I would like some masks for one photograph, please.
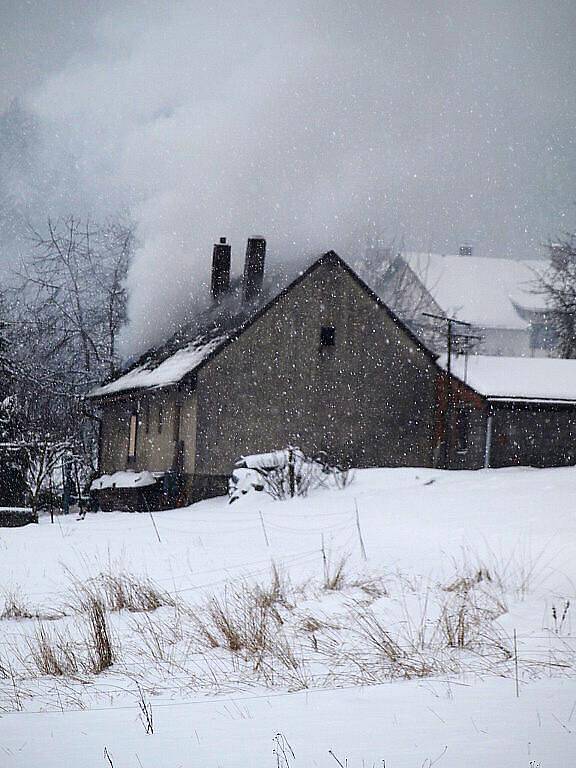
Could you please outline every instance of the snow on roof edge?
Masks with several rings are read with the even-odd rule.
[[[466,359],[461,356],[453,356],[451,363],[451,374],[489,401],[502,401],[533,402],[567,404],[576,403],[576,360],[549,358],[504,357],[480,355],[471,355]],[[437,361],[443,369],[447,369],[446,354]]]

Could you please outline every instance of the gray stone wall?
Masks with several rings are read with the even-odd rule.
[[[244,455],[294,444],[309,452],[324,450],[335,460],[358,467],[376,466],[431,465],[433,448],[436,367],[427,355],[392,321],[388,315],[341,266],[328,260],[285,295],[237,339],[198,373],[196,471],[201,477],[229,475],[235,460]],[[335,327],[335,346],[320,347],[321,326]]]

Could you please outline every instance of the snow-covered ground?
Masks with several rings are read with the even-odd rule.
[[[0,530],[0,581],[12,604],[40,617],[0,619],[0,766],[171,768],[179,766],[337,766],[383,766],[390,768],[484,766],[569,766],[576,763],[576,621],[576,469],[516,469],[450,473],[424,469],[363,470],[345,490],[315,490],[308,498],[275,502],[261,494],[249,495],[228,506],[226,498],[206,501],[185,509],[149,514],[91,513],[82,522],[70,517],[25,528]],[[95,676],[79,669],[72,679],[39,674],[32,657],[41,625],[49,638],[81,653],[87,620],[77,606],[82,584],[103,586],[123,573],[137,585],[151,579],[165,604],[152,611],[111,610],[107,616],[117,655],[111,668]],[[207,619],[209,607],[243,623],[257,620],[243,612],[256,595],[271,632],[265,651],[231,650]],[[153,734],[147,734],[139,702],[153,713]],[[343,555],[348,555],[340,580],[335,576]],[[271,586],[272,562],[279,576]]]

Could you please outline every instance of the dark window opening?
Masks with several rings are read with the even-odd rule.
[[[335,345],[335,328],[331,326],[322,326],[320,336],[320,343],[321,347],[327,347]]]
[[[149,403],[146,403],[144,407],[144,413],[145,433],[149,435],[150,425],[150,407]]]

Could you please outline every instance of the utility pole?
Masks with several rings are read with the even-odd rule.
[[[447,363],[446,368],[448,381],[447,382],[447,396],[446,409],[444,421],[445,433],[444,438],[444,468],[448,468],[451,455],[452,431],[452,422],[451,424],[453,392],[452,391],[452,377],[451,373],[452,365],[452,350],[454,335],[454,325],[459,325],[470,328],[472,324],[454,318],[432,313],[421,313],[426,317],[446,323],[446,335]]]

